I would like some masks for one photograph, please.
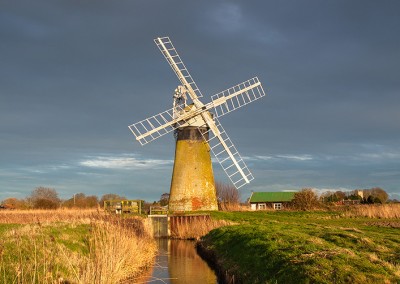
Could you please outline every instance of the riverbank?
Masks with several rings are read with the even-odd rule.
[[[381,219],[360,217],[343,212],[293,212],[288,211],[270,212],[217,212],[211,213],[214,219],[236,222],[238,225],[217,228],[201,238],[198,244],[198,251],[215,265],[220,275],[227,276],[232,283],[398,283],[400,279],[400,230],[392,224],[399,224],[400,220],[396,218]]]
[[[79,212],[79,210],[35,211],[18,211],[1,212],[0,221],[0,283],[117,283],[140,274],[144,268],[152,264],[157,250],[156,243],[146,230],[146,225],[141,217],[123,219],[94,212]]]

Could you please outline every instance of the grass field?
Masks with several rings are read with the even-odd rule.
[[[46,211],[35,210],[37,211],[0,211],[0,283],[120,283],[140,273],[142,269],[152,263],[156,250],[156,245],[146,229],[146,225],[141,218],[121,219],[104,215],[93,211],[68,210]]]
[[[400,283],[400,219],[396,217],[400,210],[400,206],[391,207],[383,206],[374,208],[365,206],[329,211],[301,212],[288,211],[276,212],[216,212],[212,213],[213,218],[238,223],[238,225],[222,227],[214,230],[201,239],[200,246],[216,261],[223,271],[227,271],[236,279],[236,283]],[[381,212],[391,212],[384,215]]]

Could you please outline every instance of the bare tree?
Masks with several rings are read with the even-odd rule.
[[[318,197],[316,193],[310,188],[304,188],[299,192],[295,193],[295,195],[293,201],[293,206],[298,209],[303,210],[310,210],[319,207]]]
[[[231,208],[237,207],[239,205],[240,201],[240,194],[238,190],[233,185],[220,182],[216,182],[216,189],[217,197],[220,209],[223,210],[228,210]]]
[[[93,195],[91,196],[87,196],[83,193],[77,193],[71,198],[65,201],[64,201],[62,206],[70,208],[74,207],[79,208],[93,208],[97,207],[99,202],[98,197]]]
[[[371,195],[375,198],[373,199],[377,199],[381,202],[379,203],[386,203],[388,199],[388,195],[385,190],[381,189],[383,188],[376,187],[375,188],[371,188]]]
[[[58,196],[58,194],[55,189],[51,188],[41,187],[37,187],[36,189],[32,191],[31,195],[27,198],[32,202],[34,208],[45,209],[53,209],[58,208],[60,204],[60,200]]]
[[[335,194],[336,198],[337,196],[338,201],[341,201],[345,199],[346,197],[346,193],[342,191],[336,191]]]
[[[109,193],[110,194],[104,194],[101,198],[99,202],[100,206],[103,206],[104,205],[104,201],[109,200],[126,200],[127,198],[123,196],[121,196],[117,194],[113,194]]]
[[[386,191],[379,187],[375,187],[375,188],[368,189],[364,189],[363,192],[365,202],[370,203],[386,203],[388,199],[388,195],[386,192]]]

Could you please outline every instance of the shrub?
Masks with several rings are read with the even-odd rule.
[[[295,195],[292,203],[294,207],[294,208],[302,210],[309,210],[320,207],[319,206],[318,197],[314,191],[310,188],[304,188],[299,192],[295,193]]]

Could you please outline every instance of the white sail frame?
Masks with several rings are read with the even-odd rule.
[[[239,188],[255,179],[220,123],[218,118],[265,96],[265,93],[260,82],[257,77],[252,78],[228,89],[212,96],[212,100],[209,104],[204,104],[198,99],[203,96],[176,50],[169,37],[159,37],[154,40],[163,55],[177,76],[179,80],[186,90],[193,103],[192,107],[177,106],[131,125],[129,127],[131,131],[139,142],[144,145],[180,127],[203,124],[202,128],[207,127],[207,132],[200,131],[204,139],[209,145],[212,152],[236,188]],[[214,117],[210,114],[210,110],[215,113]]]

